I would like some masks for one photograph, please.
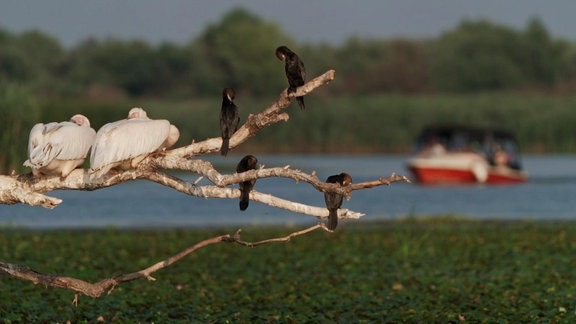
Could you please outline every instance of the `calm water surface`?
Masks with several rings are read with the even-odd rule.
[[[55,191],[48,194],[65,200],[60,206],[52,210],[21,205],[10,206],[0,205],[0,225],[36,228],[88,228],[114,226],[121,228],[150,227],[217,226],[227,225],[315,223],[315,218],[277,209],[252,201],[247,211],[240,212],[237,199],[207,199],[191,197],[154,183],[140,180],[92,192],[74,191]],[[415,184],[396,183],[392,185],[354,192],[351,200],[343,202],[346,208],[365,213],[364,219],[369,220],[401,218],[407,216],[440,215],[451,214],[473,218],[518,219],[576,219],[576,203],[572,203],[576,195],[576,155],[547,155],[543,156],[524,156],[523,164],[530,177],[528,183],[519,185],[488,186],[484,185],[454,186],[423,186]],[[410,176],[403,165],[409,156],[389,155],[367,156],[322,156],[276,155],[272,156],[259,156],[259,162],[269,167],[289,165],[307,172],[315,170],[321,179],[342,171],[350,173],[356,182],[376,179],[394,172]],[[305,184],[286,179],[260,179],[255,186],[257,191],[271,193],[280,197],[313,205],[324,206],[323,194]],[[226,158],[215,156],[209,159],[222,172],[231,173],[241,156],[230,155]],[[184,179],[195,180],[196,176],[183,174]]]

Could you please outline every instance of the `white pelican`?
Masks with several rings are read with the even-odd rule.
[[[67,177],[70,172],[83,163],[88,152],[94,141],[96,131],[90,127],[90,121],[83,115],[77,114],[72,117],[70,121],[58,122],[52,122],[47,124],[39,123],[34,126],[31,131],[29,136],[28,151],[28,158],[22,165],[32,168],[32,171],[35,176],[48,175],[58,175],[63,178]]]
[[[133,108],[129,111],[128,118],[114,122],[106,124],[99,129],[96,135],[90,158],[91,166],[90,172],[92,177],[100,177],[105,174],[111,169],[116,168],[125,170],[137,167],[140,162],[150,154],[167,148],[175,144],[179,137],[179,130],[167,120],[154,120],[150,119],[142,108]]]

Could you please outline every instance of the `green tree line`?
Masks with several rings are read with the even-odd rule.
[[[163,43],[154,45],[140,40],[88,39],[70,48],[65,48],[53,37],[35,29],[17,34],[0,28],[0,174],[22,169],[21,164],[25,160],[28,132],[34,123],[65,120],[77,112],[88,116],[95,130],[107,122],[123,118],[130,106],[143,106],[156,118],[169,118],[181,129],[181,144],[219,135],[218,114],[222,87],[236,87],[242,118],[266,106],[287,84],[282,65],[275,57],[274,49],[283,43],[297,52],[305,62],[309,77],[333,68],[337,71],[336,80],[309,97],[310,109],[303,113],[292,114],[290,123],[272,127],[243,147],[278,152],[407,152],[420,127],[429,122],[448,121],[507,127],[516,131],[523,147],[537,152],[576,152],[576,131],[568,121],[576,119],[573,107],[574,97],[569,94],[576,87],[576,45],[567,40],[553,37],[538,18],[530,19],[522,30],[481,20],[463,22],[433,39],[367,39],[352,37],[340,45],[298,43],[274,23],[266,21],[246,10],[239,8],[229,12],[186,44]]]
[[[280,44],[286,44],[296,50],[304,60],[311,76],[328,68],[335,68],[338,72],[337,84],[325,90],[333,94],[355,94],[388,92],[411,93],[436,92],[464,92],[529,88],[557,89],[574,83],[576,79],[576,46],[568,41],[552,37],[539,19],[533,18],[522,31],[483,20],[463,22],[433,39],[363,39],[355,37],[338,46],[323,44],[299,44],[289,37],[274,23],[266,21],[241,8],[229,12],[218,22],[207,27],[201,35],[184,45],[168,43],[153,45],[140,40],[88,39],[69,49],[64,48],[56,39],[40,31],[34,30],[16,34],[0,28],[0,81],[28,84],[37,94],[56,97],[120,95],[135,97],[143,96],[188,97],[208,95],[219,92],[225,85],[235,87],[241,92],[258,96],[275,92],[286,83],[279,69],[273,50]]]

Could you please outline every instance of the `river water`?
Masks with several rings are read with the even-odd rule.
[[[251,224],[296,224],[315,223],[315,218],[277,209],[252,201],[247,211],[240,212],[237,199],[207,199],[191,197],[163,186],[143,180],[139,180],[92,192],[78,191],[58,191],[47,193],[65,200],[61,205],[52,210],[22,205],[8,206],[0,204],[0,226],[9,226],[44,229],[59,228],[93,228],[113,226],[120,228],[212,226],[231,226]],[[523,164],[530,177],[527,184],[491,186],[485,185],[443,186],[428,186],[401,183],[353,192],[351,201],[344,201],[344,207],[366,214],[364,220],[392,219],[414,216],[452,215],[486,219],[576,219],[576,155],[540,155],[523,157]],[[258,156],[260,163],[270,167],[289,165],[306,172],[316,171],[320,179],[346,170],[356,182],[376,179],[394,172],[410,176],[404,165],[409,156],[400,155],[350,156],[282,155]],[[259,179],[256,185],[256,190],[273,194],[286,199],[324,207],[323,194],[315,190],[305,183],[297,183],[288,179]],[[227,157],[212,156],[208,159],[222,172],[231,173],[241,156],[231,155]],[[184,179],[193,180],[198,176],[181,174]]]

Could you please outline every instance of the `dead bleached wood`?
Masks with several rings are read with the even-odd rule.
[[[86,170],[79,169],[75,170],[65,179],[53,177],[39,179],[31,177],[0,176],[0,186],[6,186],[12,190],[0,191],[0,197],[4,194],[8,194],[12,200],[15,194],[24,197],[33,197],[38,199],[29,201],[29,205],[55,208],[62,200],[46,196],[39,193],[40,192],[66,189],[71,190],[94,190],[107,187],[135,179],[147,179],[191,196],[202,198],[225,198],[236,199],[240,197],[239,189],[225,187],[252,179],[280,177],[308,183],[318,190],[324,192],[338,192],[349,198],[352,191],[386,185],[399,181],[410,182],[406,177],[393,174],[389,177],[352,185],[344,188],[321,181],[313,174],[309,174],[287,167],[265,168],[227,175],[220,174],[209,162],[194,160],[181,165],[188,165],[190,169],[180,168],[200,174],[215,185],[199,185],[156,170],[135,169],[105,176],[103,180],[96,185],[86,181],[88,174]],[[323,218],[329,216],[326,207],[317,207],[302,204],[252,190],[250,194],[250,199],[270,206],[316,217]],[[339,209],[339,218],[359,218],[365,214],[345,209]],[[28,179],[22,181],[22,177]],[[12,201],[16,203],[20,201]]]
[[[219,151],[223,140],[219,137],[208,139],[182,147],[150,156],[140,163],[137,170],[129,170],[114,174],[110,173],[95,182],[90,181],[86,170],[78,169],[73,171],[67,178],[49,177],[39,179],[26,175],[14,175],[8,176],[0,175],[0,204],[13,204],[20,203],[48,208],[54,208],[63,202],[60,199],[43,195],[45,193],[55,190],[94,190],[119,184],[134,179],[144,179],[151,175],[150,171],[158,168],[188,170],[183,165],[187,165],[187,159],[191,157]],[[333,80],[335,75],[335,70],[330,70],[308,82],[295,93],[288,95],[286,90],[282,91],[277,101],[273,103],[262,112],[255,115],[249,115],[248,119],[230,139],[230,150],[243,143],[263,128],[280,121],[288,121],[289,115],[282,111],[290,106],[290,98],[296,95],[303,95]]]
[[[290,116],[282,111],[290,106],[290,98],[306,94],[323,85],[333,80],[335,76],[335,70],[330,70],[311,80],[301,87],[294,93],[288,95],[286,89],[281,93],[277,101],[273,103],[262,112],[255,115],[250,114],[245,122],[230,139],[230,149],[236,147],[244,142],[263,128],[281,121],[287,121]],[[167,155],[174,155],[183,158],[187,158],[208,153],[214,153],[219,151],[223,140],[219,137],[209,139],[167,152]]]
[[[334,192],[344,195],[348,200],[353,191],[388,185],[394,182],[410,182],[406,177],[394,174],[390,176],[342,187],[319,180],[314,171],[310,174],[293,169],[288,166],[267,168],[263,167],[239,174],[221,174],[208,162],[198,159],[190,159],[196,156],[219,152],[222,142],[222,138],[210,138],[203,141],[151,155],[142,161],[136,169],[109,173],[94,181],[89,178],[88,170],[76,169],[63,179],[59,177],[49,177],[35,178],[31,174],[19,175],[0,175],[0,204],[14,204],[19,203],[48,208],[56,208],[62,200],[44,194],[56,190],[79,190],[92,191],[139,179],[149,180],[192,196],[206,198],[226,198],[237,199],[240,195],[240,190],[229,186],[252,179],[279,177],[309,184],[321,192]],[[79,294],[97,298],[108,292],[121,283],[139,279],[155,280],[151,274],[168,266],[203,247],[222,242],[230,242],[252,247],[275,242],[286,242],[295,237],[319,229],[328,230],[322,222],[306,229],[281,237],[273,238],[257,242],[248,242],[240,239],[240,230],[234,235],[224,235],[205,240],[194,245],[167,259],[136,272],[120,275],[93,283],[74,278],[42,273],[25,266],[0,261],[0,273],[16,278],[47,286],[63,288],[76,292],[75,304]],[[288,120],[289,116],[284,110],[289,107],[291,98],[307,94],[334,79],[335,70],[331,70],[305,84],[294,93],[288,95],[286,89],[280,94],[279,99],[260,113],[248,116],[247,120],[230,139],[230,150],[248,140],[263,128],[278,122]],[[287,200],[252,189],[250,199],[275,207],[323,219],[328,216],[328,210],[324,207],[311,206]],[[199,180],[192,182],[167,174],[163,170],[177,170],[193,172],[211,183],[199,186]],[[339,218],[359,218],[365,214],[344,209],[339,209]]]
[[[226,187],[246,180],[273,177],[290,178],[298,182],[305,182],[322,192],[339,192],[349,199],[351,191],[386,184],[397,181],[409,181],[404,177],[393,176],[364,184],[356,184],[352,187],[342,188],[334,184],[327,184],[317,178],[314,173],[308,174],[288,167],[274,168],[263,168],[239,174],[224,175],[219,173],[209,162],[198,160],[190,160],[191,157],[210,153],[218,152],[222,143],[221,137],[208,139],[182,147],[152,155],[140,163],[137,169],[107,174],[92,182],[86,169],[77,169],[64,179],[57,177],[35,178],[31,174],[21,175],[0,176],[0,203],[9,204],[21,203],[48,208],[56,208],[63,200],[43,194],[55,190],[95,190],[137,179],[145,179],[156,182],[192,196],[207,198],[238,198],[240,194],[239,189]],[[248,119],[230,139],[230,149],[243,143],[263,128],[277,122],[288,120],[289,116],[283,111],[289,107],[291,97],[304,95],[334,79],[335,71],[331,70],[310,81],[289,96],[285,89],[276,101],[260,113],[253,115],[249,115]],[[323,207],[308,206],[255,191],[251,191],[250,199],[272,206],[317,217],[328,217],[328,211]],[[164,173],[159,170],[178,170],[194,172],[206,178],[214,185],[197,185]],[[358,218],[364,214],[343,209],[339,212],[341,218]]]

